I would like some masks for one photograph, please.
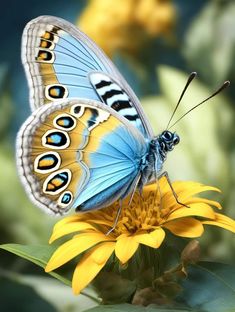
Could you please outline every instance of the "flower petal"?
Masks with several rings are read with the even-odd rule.
[[[88,219],[85,221],[92,223],[100,225],[108,225],[106,226],[112,227],[114,222],[114,220],[110,221],[104,219],[100,219],[96,218],[98,219]]]
[[[203,202],[213,206],[213,205],[220,209],[221,207],[217,202],[209,201],[203,199],[197,198],[194,199],[193,197],[195,194],[207,191],[215,191],[220,192],[220,190],[214,187],[209,186],[201,184],[196,182],[186,181],[179,181],[171,183],[178,197],[179,201],[186,204]],[[162,177],[159,181],[160,186],[156,187],[156,182],[144,187],[143,193],[145,199],[149,197],[150,192],[154,192],[154,194],[159,187],[161,191],[161,197],[163,209],[173,209],[181,205],[178,205],[170,187],[165,177]]]
[[[92,230],[97,232],[98,230],[90,224],[85,222],[70,222],[68,223],[64,223],[63,226],[61,225],[58,227],[55,226],[53,232],[49,241],[49,243],[51,243],[57,239],[62,237],[63,236],[74,232],[78,232],[86,230]]]
[[[215,191],[220,192],[220,190],[219,189],[214,187],[201,184],[196,182],[188,181],[177,181],[172,183],[173,188],[177,195],[179,201],[184,203],[186,200],[190,198],[196,194],[201,193],[207,191]],[[163,195],[162,197],[163,201],[170,201],[169,204],[172,204],[172,200],[175,199],[173,195],[172,191],[169,185],[165,184],[164,185],[162,189],[161,184],[160,183],[160,187]]]
[[[204,203],[217,208],[217,209],[221,210],[222,208],[221,204],[219,202],[203,198],[197,197],[193,197],[191,198],[187,201],[186,205],[191,205],[193,203]]]
[[[199,237],[203,234],[204,230],[203,226],[200,221],[197,220],[193,218],[187,217],[189,218],[185,218],[174,220],[168,223],[165,223],[163,226],[172,232],[173,234],[178,236],[192,238]]]
[[[109,241],[110,239],[108,237],[101,233],[96,233],[93,232],[89,233],[82,233],[78,235],[74,238],[61,245],[53,254],[46,266],[45,271],[48,272],[56,269],[80,254],[98,243],[105,241]]]
[[[177,181],[173,183],[172,184],[174,189],[177,194],[183,198],[188,198],[196,194],[207,191],[212,191],[221,192],[218,188],[210,186],[205,185],[197,182],[189,181]]]
[[[78,222],[80,221],[79,214],[76,214],[63,218],[56,223],[54,227],[54,230],[64,225],[65,224],[74,222]]]
[[[78,294],[91,282],[104,266],[113,252],[115,247],[115,242],[106,242],[100,244],[96,246],[86,253],[77,265],[74,272],[72,282],[72,286],[74,294]]]
[[[115,254],[122,264],[126,263],[133,255],[136,251],[139,245],[139,244],[136,240],[135,236],[128,236],[123,234],[121,237],[118,237],[115,247]]]
[[[205,221],[201,222],[204,224],[213,225],[220,227],[221,227],[234,233],[235,233],[235,221],[232,219],[224,215],[217,213],[215,213],[216,217],[217,218],[213,221]]]
[[[195,204],[191,204],[189,208],[187,207],[182,206],[178,208],[169,214],[168,219],[167,217],[167,222],[172,220],[184,217],[192,216],[196,216],[214,220],[215,218],[215,213],[212,208],[208,205],[203,203],[199,203]]]
[[[136,234],[135,237],[135,238],[137,242],[148,246],[153,248],[157,248],[160,247],[160,246],[163,241],[165,237],[165,231],[161,228],[160,227],[155,230],[149,233],[140,234]]]

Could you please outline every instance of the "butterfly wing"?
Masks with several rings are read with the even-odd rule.
[[[52,101],[75,97],[97,100],[101,101],[111,107],[126,118],[147,137],[153,137],[153,132],[149,123],[146,118],[138,99],[132,90],[114,65],[97,46],[94,42],[72,24],[60,18],[49,16],[41,16],[28,23],[24,30],[22,41],[22,60],[26,73],[30,89],[30,101],[32,110],[37,108]]]
[[[108,205],[118,199],[126,196],[133,188],[133,182],[140,174],[141,159],[147,152],[147,143],[142,134],[121,116],[104,104],[95,101],[80,99],[70,99],[46,105],[36,110],[26,121],[19,132],[17,140],[17,161],[21,179],[32,201],[39,207],[61,215],[72,207],[82,210],[98,209]]]

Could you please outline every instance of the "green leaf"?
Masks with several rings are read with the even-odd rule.
[[[235,311],[235,266],[225,264],[208,262],[200,262],[199,264],[191,266],[189,270],[189,274],[187,279],[182,283],[184,290],[183,294],[179,298],[180,302],[182,302],[192,308],[196,308],[203,311],[208,312],[230,312]]]
[[[55,250],[55,246],[45,245],[31,245],[11,244],[2,244],[4,245],[0,245],[0,248],[8,251],[17,255],[34,263],[44,268],[45,268],[46,265],[52,254]]]
[[[0,248],[8,251],[36,264],[37,265],[43,268],[45,268],[46,265],[51,256],[55,250],[57,246],[43,245],[31,245],[9,244],[3,244],[5,245],[0,245]],[[48,273],[65,284],[70,286],[71,284],[70,280],[57,273],[53,272]]]
[[[136,283],[133,281],[128,280],[119,275],[114,273],[115,272],[106,272],[104,271],[99,273],[95,280],[92,284],[95,288],[100,298],[102,298],[103,303],[108,304],[112,304],[126,302],[130,302],[130,299],[133,295],[136,289]]]
[[[235,5],[234,1],[209,1],[208,3],[194,21],[189,27],[186,36],[185,44],[183,46],[183,52],[192,67],[203,75],[204,79],[214,86],[226,79],[233,79],[235,67],[234,64],[235,41],[233,30],[235,26],[234,13],[235,15]]]
[[[30,275],[22,274],[18,274],[14,272],[8,272],[4,271],[3,275],[8,275],[10,280],[15,280],[19,283],[25,286],[31,287],[41,298],[53,306],[58,311],[62,312],[66,311],[68,312],[77,311],[81,312],[88,309],[98,305],[99,301],[96,295],[92,289],[87,289],[85,295],[74,296],[73,291],[72,293],[71,288],[64,284],[58,282],[58,280],[48,276]],[[39,311],[44,311],[48,312],[49,310],[45,309],[37,310],[35,308],[34,312]],[[6,310],[7,311],[16,311],[14,310]],[[1,270],[0,273],[1,276]],[[96,300],[93,299],[96,298]],[[26,312],[26,310],[23,311]]]
[[[89,309],[83,312],[156,312],[187,312],[192,311],[191,309],[171,308],[165,308],[157,306],[153,306],[153,305],[146,307],[128,304],[122,304],[118,305],[104,305],[95,307],[91,309]],[[195,312],[197,311],[195,310],[194,310]]]
[[[0,282],[1,304],[1,311],[10,311],[19,312],[23,311],[27,312],[34,311],[34,312],[39,311],[56,312],[55,307],[49,302],[45,299],[40,296],[33,288],[27,285],[23,285],[16,280],[9,279],[6,277],[0,277]]]

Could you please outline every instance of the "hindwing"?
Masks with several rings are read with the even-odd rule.
[[[124,197],[132,190],[133,182],[140,173],[141,160],[147,151],[148,145],[141,133],[111,109],[102,103],[80,99],[72,99],[66,101],[45,105],[34,112],[26,121],[19,132],[17,142],[17,159],[21,178],[32,201],[41,208],[52,211],[57,214],[63,214],[72,207],[82,210],[87,210],[101,208],[120,198]]]

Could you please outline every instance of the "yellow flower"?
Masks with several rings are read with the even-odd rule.
[[[142,25],[148,35],[156,37],[162,34],[166,34],[170,32],[173,27],[175,23],[175,19],[176,15],[175,9],[171,1],[153,0],[139,0],[138,5],[135,10],[135,19],[138,24]]]
[[[219,226],[235,233],[235,221],[214,211],[212,207],[222,209],[219,203],[208,199],[196,197],[196,194],[207,191],[220,191],[213,187],[204,185],[194,182],[177,182],[173,183],[173,187],[177,195],[180,202],[188,206],[178,205],[165,178],[159,180],[159,185],[153,184],[144,187],[142,196],[136,193],[130,205],[128,205],[128,198],[123,202],[122,211],[116,227],[109,235],[105,235],[112,226],[119,206],[118,202],[106,208],[96,211],[73,215],[60,220],[55,226],[49,243],[68,234],[77,233],[57,249],[49,261],[45,270],[49,272],[61,266],[80,254],[84,253],[76,267],[73,275],[72,286],[74,293],[77,294],[90,283],[104,266],[110,257],[114,252],[121,264],[125,264],[134,255],[138,248],[140,243],[153,248],[159,248],[164,240],[167,230],[178,236],[192,238],[201,236],[204,230],[203,224],[209,224]]]
[[[166,1],[160,0],[119,0],[116,6],[111,0],[91,0],[88,5],[79,18],[78,22],[78,26],[90,37],[110,56],[114,54],[116,50],[123,51],[128,53],[135,54],[140,48],[144,46],[144,41],[148,38],[170,33],[175,21],[175,9],[170,0]]]

